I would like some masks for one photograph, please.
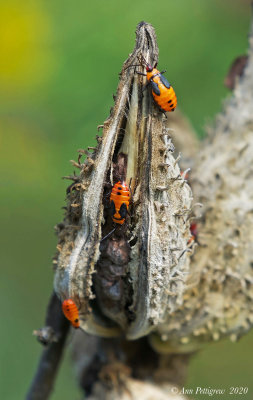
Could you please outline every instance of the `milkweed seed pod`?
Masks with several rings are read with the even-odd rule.
[[[209,135],[201,147],[193,170],[191,183],[195,198],[203,204],[202,217],[197,223],[199,233],[198,238],[199,244],[192,259],[190,276],[187,282],[188,288],[184,294],[184,300],[181,306],[165,324],[159,326],[159,335],[155,334],[151,337],[152,344],[158,351],[163,352],[194,350],[206,342],[226,337],[235,341],[248,331],[253,325],[253,218],[253,183],[252,176],[253,154],[253,23],[252,26],[248,63],[241,77],[237,78],[233,95],[225,102],[223,112],[219,114],[213,127],[209,129]]]
[[[59,240],[58,245],[58,256],[55,262],[55,291],[62,301],[70,298],[76,303],[79,311],[80,327],[88,333],[110,337],[124,334],[128,339],[135,339],[157,329],[182,303],[186,280],[189,270],[189,258],[193,245],[188,246],[192,196],[191,190],[180,170],[178,163],[179,157],[173,155],[174,148],[169,131],[165,125],[166,119],[154,103],[151,94],[143,89],[146,78],[137,74],[131,66],[138,64],[140,55],[153,65],[158,60],[158,51],[154,30],[149,24],[142,22],[137,27],[135,49],[123,66],[114,106],[109,117],[104,123],[102,137],[98,137],[98,146],[91,152],[82,150],[77,163],[72,163],[80,169],[80,176],[71,176],[74,181],[68,189],[68,200],[64,222],[57,226]],[[124,181],[131,186],[132,194],[126,221],[112,233],[113,221],[107,210],[107,204],[111,189],[117,181]],[[82,154],[87,154],[86,160],[81,162]]]

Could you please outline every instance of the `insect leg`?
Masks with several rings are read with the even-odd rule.
[[[146,76],[146,74],[136,71],[137,74],[144,76]]]
[[[143,94],[144,90],[146,90],[146,88],[150,85],[150,81],[149,81],[143,86],[142,91]]]
[[[166,119],[168,118],[165,110],[164,110],[159,106],[158,105],[159,110],[163,113]],[[157,106],[156,102],[155,103]]]

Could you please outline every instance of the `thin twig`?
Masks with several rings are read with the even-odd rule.
[[[44,400],[48,399],[53,387],[58,368],[62,355],[69,328],[69,323],[64,316],[61,310],[61,305],[60,301],[54,292],[53,293],[49,302],[46,318],[46,324],[54,333],[49,341],[40,358],[37,370],[27,395],[26,400]],[[37,336],[41,342],[46,343],[41,338],[43,335],[43,328]]]

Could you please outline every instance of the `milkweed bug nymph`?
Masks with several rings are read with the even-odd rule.
[[[111,232],[110,232],[100,241],[103,241],[109,237],[116,230],[116,226],[119,225],[123,225],[125,221],[127,214],[129,206],[131,196],[130,195],[130,190],[129,188],[124,181],[117,181],[112,188],[110,195],[110,201],[109,212],[111,216],[112,220],[116,225]]]
[[[111,192],[110,199],[110,208],[112,219],[116,224],[120,224],[122,225],[125,221],[130,200],[130,191],[128,187],[125,182],[122,182],[118,181],[113,187]]]
[[[65,316],[71,323],[74,328],[80,328],[79,313],[77,306],[73,300],[71,299],[66,299],[68,300],[64,300],[62,304],[62,310]]]
[[[148,63],[142,58],[140,61],[141,65],[145,65],[146,70],[146,74],[140,72],[136,72],[139,74],[147,77],[147,83],[143,89],[150,85],[151,87],[153,99],[163,113],[168,112],[174,111],[177,105],[177,98],[174,89],[163,75],[166,71],[165,70],[160,72],[157,68],[156,70],[157,62],[152,68],[152,65]]]

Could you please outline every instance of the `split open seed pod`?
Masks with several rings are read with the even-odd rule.
[[[88,156],[83,163],[79,160],[75,165],[80,168],[80,176],[73,176],[74,183],[68,188],[68,200],[65,219],[57,228],[59,239],[55,273],[55,291],[62,300],[69,298],[74,300],[79,310],[81,328],[89,333],[107,337],[115,336],[124,334],[128,339],[135,339],[155,330],[162,323],[180,306],[189,267],[189,257],[193,244],[187,244],[190,238],[189,221],[192,197],[191,190],[180,170],[178,163],[178,154],[174,157],[174,148],[168,128],[169,123],[154,102],[149,89],[143,91],[146,78],[135,72],[146,72],[142,66],[132,67],[140,64],[140,59],[144,59],[153,66],[158,59],[158,49],[154,30],[151,25],[143,22],[137,26],[135,49],[123,66],[114,106],[109,117],[104,123],[102,137],[98,137],[98,145],[92,152],[80,151],[81,156],[84,152]],[[124,181],[131,186],[131,199],[127,217],[123,225],[114,229],[108,203],[112,186],[118,181]]]

